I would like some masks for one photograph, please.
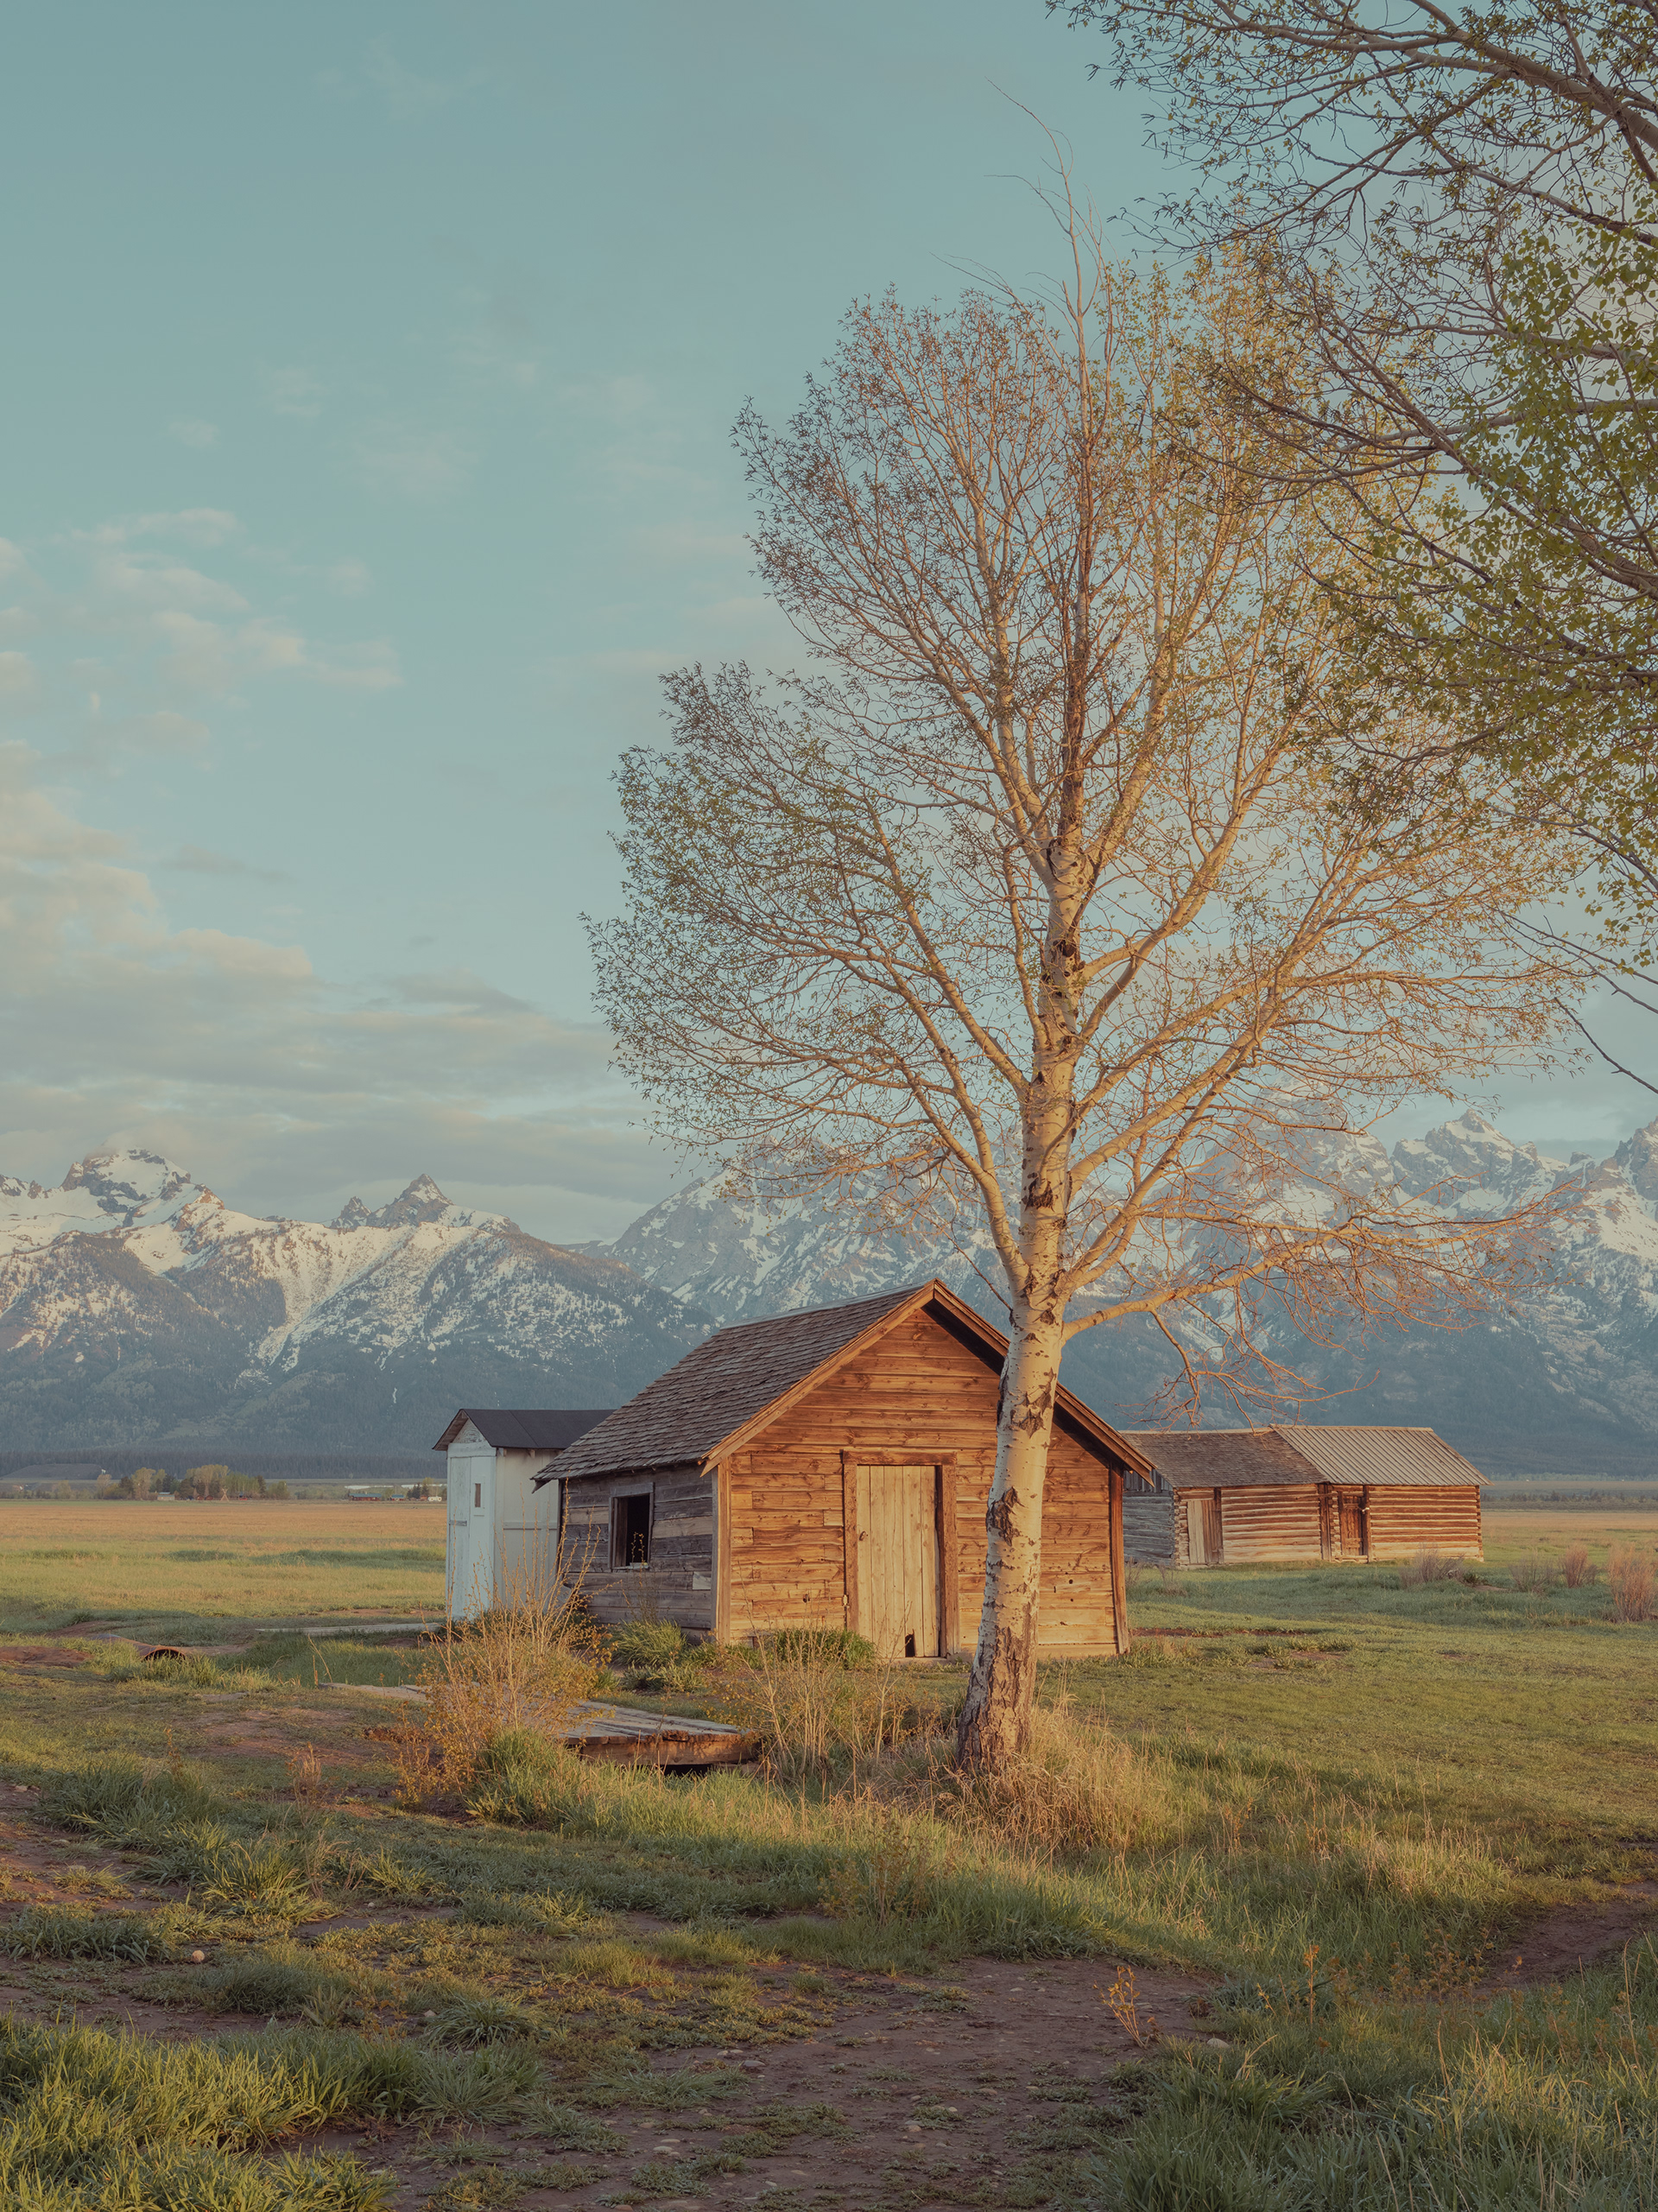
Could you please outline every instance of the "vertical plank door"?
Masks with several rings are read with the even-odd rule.
[[[1209,1563],[1205,1538],[1205,1511],[1203,1500],[1199,1495],[1187,1498],[1186,1504],[1188,1560],[1193,1568],[1205,1567]]]
[[[1363,1558],[1364,1550],[1360,1493],[1354,1492],[1345,1492],[1339,1494],[1340,1552],[1344,1559]]]
[[[936,1657],[939,1651],[939,1591],[934,1466],[859,1465],[856,1478],[857,1627],[883,1658]]]
[[[1204,1499],[1205,1548],[1208,1564],[1217,1565],[1222,1562],[1224,1556],[1224,1545],[1221,1492],[1218,1488]]]

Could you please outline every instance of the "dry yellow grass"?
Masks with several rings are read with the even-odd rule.
[[[441,1505],[360,1505],[310,1500],[176,1503],[16,1499],[0,1501],[0,1631],[28,1632],[86,1615],[137,1624],[157,1634],[199,1623],[206,1632],[237,1621],[268,1624],[392,1615],[442,1617],[445,1519]]]

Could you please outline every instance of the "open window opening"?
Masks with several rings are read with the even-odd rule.
[[[650,1557],[651,1498],[649,1491],[615,1498],[612,1505],[612,1566],[618,1569],[648,1568]]]

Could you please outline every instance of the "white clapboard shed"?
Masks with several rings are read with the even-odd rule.
[[[555,1473],[558,1455],[606,1417],[609,1410],[461,1408],[433,1448],[446,1453],[447,1491],[446,1607],[449,1619],[460,1619],[499,1603],[510,1604],[545,1583],[549,1588],[555,1571],[560,1485],[554,1480],[536,1481]]]

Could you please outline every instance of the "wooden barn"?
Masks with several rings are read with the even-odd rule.
[[[922,1658],[971,1650],[978,1637],[985,1556],[984,1513],[995,1462],[997,1404],[1007,1339],[936,1280],[914,1289],[725,1328],[568,1447],[542,1481],[560,1492],[561,1570],[608,1626],[652,1612],[694,1633],[738,1641],[778,1627],[851,1628],[886,1656]],[[1113,1652],[1127,1649],[1121,1544],[1123,1486],[1144,1476],[1142,1456],[1070,1393],[1060,1391],[1045,1492],[1041,1643],[1048,1651]]]
[[[446,1454],[446,1611],[455,1619],[510,1600],[526,1588],[545,1581],[556,1552],[555,1496],[537,1489],[537,1480],[574,1439],[606,1418],[608,1410],[461,1408],[433,1448]]]
[[[1257,1429],[1127,1432],[1127,1440],[1155,1470],[1156,1491],[1131,1500],[1127,1524],[1128,1556],[1186,1569],[1267,1562],[1364,1561],[1408,1556],[1423,1549],[1478,1558],[1483,1556],[1480,1493],[1486,1478],[1429,1428],[1294,1424]]]

